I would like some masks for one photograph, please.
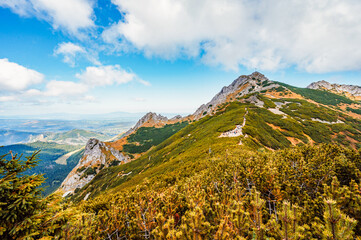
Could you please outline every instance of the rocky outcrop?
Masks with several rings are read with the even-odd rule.
[[[149,112],[140,119],[136,124],[136,125],[127,131],[124,136],[130,135],[132,133],[141,127],[163,126],[163,125],[167,124],[168,120],[168,118],[159,114],[153,113],[154,112]]]
[[[361,87],[359,86],[352,85],[338,84],[332,84],[324,80],[316,82],[310,84],[307,88],[312,89],[321,90],[325,90],[338,94],[344,95],[354,100],[361,100]]]
[[[91,181],[100,170],[105,167],[116,164],[127,162],[129,159],[129,157],[115,149],[106,145],[105,143],[96,139],[92,138],[88,140],[85,148],[84,153],[81,159],[75,168],[71,171],[63,182],[60,188],[64,193],[64,196],[74,192],[74,189],[81,188]]]
[[[218,105],[225,103],[225,102],[234,100],[234,98],[241,97],[247,94],[258,92],[270,89],[281,86],[271,81],[262,74],[258,72],[255,72],[249,75],[243,75],[238,78],[232,82],[229,86],[223,87],[221,91],[216,95],[213,98],[210,102],[199,107],[193,115],[196,120],[202,117],[210,114],[216,109]]]
[[[182,116],[181,115],[177,115],[175,116],[169,120],[174,121],[181,120],[182,118]]]

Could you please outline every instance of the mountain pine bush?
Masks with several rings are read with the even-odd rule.
[[[164,170],[163,175],[150,176],[138,184],[126,187],[116,192],[103,192],[97,197],[86,201],[72,202],[68,200],[62,202],[55,196],[45,199],[40,197],[37,186],[41,185],[42,176],[21,176],[21,169],[26,168],[26,162],[20,163],[18,157],[14,156],[11,161],[2,160],[1,199],[1,228],[3,239],[29,238],[60,239],[270,239],[333,239],[354,239],[361,236],[361,197],[360,178],[361,160],[360,151],[333,145],[323,145],[314,146],[307,145],[271,152],[254,152],[241,149],[228,152],[224,155],[213,155],[187,164],[188,173],[187,177],[180,177],[182,169]],[[27,208],[23,208],[22,198],[29,203]],[[28,161],[29,167],[35,161],[31,156]],[[8,210],[14,203],[17,207],[12,212]],[[11,223],[5,219],[14,219]],[[13,197],[13,189],[17,189]]]

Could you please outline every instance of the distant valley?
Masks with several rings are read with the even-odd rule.
[[[14,154],[22,154],[25,156],[31,155],[34,151],[41,151],[38,155],[39,161],[38,166],[27,172],[27,174],[44,174],[46,180],[43,186],[45,189],[44,194],[46,195],[57,189],[61,183],[71,170],[75,167],[84,151],[84,146],[90,138],[96,138],[104,141],[118,138],[135,123],[128,118],[123,121],[119,120],[63,120],[5,119],[0,119],[0,147],[0,155],[6,154],[10,151]]]

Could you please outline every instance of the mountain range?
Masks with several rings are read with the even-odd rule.
[[[133,127],[109,140],[102,140],[92,137],[83,146],[40,141],[5,149],[13,151],[6,156],[13,156],[13,160],[3,160],[6,168],[13,169],[35,163],[30,158],[21,164],[16,154],[18,147],[28,156],[35,150],[41,149],[39,166],[27,170],[24,175],[8,180],[13,174],[9,173],[2,182],[19,183],[15,189],[12,184],[3,184],[4,188],[8,186],[7,195],[12,202],[7,205],[10,210],[16,203],[21,214],[28,198],[42,183],[41,176],[35,175],[42,172],[47,174],[47,193],[51,196],[35,200],[40,204],[31,221],[36,222],[34,235],[60,239],[298,239],[358,239],[361,235],[361,112],[361,102],[357,99],[357,86],[345,86],[341,87],[323,82],[312,83],[308,88],[299,88],[269,79],[258,71],[248,75],[242,75],[224,88],[207,103],[199,107],[192,115],[169,118],[153,112],[146,113]],[[79,131],[75,131],[58,140],[70,139],[78,136]]]
[[[361,147],[361,104],[358,100],[355,87],[343,87],[343,92],[337,91],[332,88],[325,88],[324,82],[315,83],[306,88],[298,88],[279,82],[270,80],[258,71],[248,75],[242,75],[224,88],[207,103],[201,106],[192,114],[184,117],[178,116],[171,119],[155,113],[147,113],[117,141],[103,142],[96,139],[90,139],[85,147],[86,151],[77,165],[63,182],[60,189],[64,192],[64,196],[76,193],[73,197],[80,199],[97,196],[106,189],[119,189],[132,183],[136,184],[150,174],[154,176],[160,174],[157,168],[177,168],[181,162],[203,158],[212,152],[212,154],[235,149],[251,149],[255,151],[272,151],[307,144],[333,143],[356,149]]]

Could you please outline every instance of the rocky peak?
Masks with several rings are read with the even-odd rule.
[[[322,81],[315,82],[306,87],[310,89],[322,90],[326,90],[334,93],[339,94],[345,95],[350,98],[353,99],[361,100],[361,87],[359,86],[352,85],[338,84],[332,84],[324,80],[320,80]]]
[[[85,147],[84,153],[82,157],[76,167],[71,171],[63,182],[60,188],[64,193],[64,195],[70,194],[77,188],[81,188],[91,181],[95,176],[102,168],[107,167],[114,164],[114,160],[116,163],[127,162],[130,158],[119,151],[111,147],[107,146],[107,144],[94,138],[90,138]]]
[[[177,115],[175,116],[169,120],[172,120],[170,121],[181,120],[183,117],[181,115]]]
[[[145,126],[149,127],[154,126],[161,126],[167,124],[168,120],[168,118],[159,114],[151,112],[149,112],[146,114],[140,119],[138,121],[134,127],[128,130],[125,134],[125,136],[129,135],[130,134],[141,127]]]
[[[232,101],[237,97],[241,97],[247,94],[257,92],[281,86],[271,81],[266,77],[262,74],[256,71],[249,75],[242,75],[235,80],[228,86],[223,87],[219,93],[213,97],[211,101],[206,104],[204,104],[196,110],[197,111],[192,115],[197,119],[212,113],[217,107],[219,105],[228,101]]]

